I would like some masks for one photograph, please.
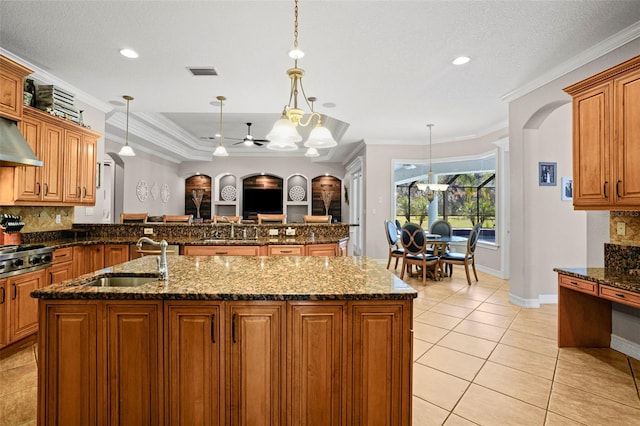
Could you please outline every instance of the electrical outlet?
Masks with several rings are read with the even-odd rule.
[[[154,232],[153,228],[144,228],[144,235],[153,235],[154,233]]]
[[[277,236],[278,234],[278,229],[269,229],[269,236]]]
[[[290,228],[290,227],[285,230],[286,231],[286,235],[289,236],[295,236],[295,232],[296,233],[294,228]]]
[[[55,217],[55,222],[56,224],[60,224],[61,222],[61,215],[59,214],[58,213]]]
[[[617,235],[619,235],[624,236],[626,233],[626,227],[624,222],[621,222],[617,223]]]

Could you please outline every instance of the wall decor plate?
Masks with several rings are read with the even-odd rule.
[[[147,183],[143,180],[139,180],[136,187],[136,195],[140,202],[144,202],[148,197],[149,193],[149,189]]]
[[[166,184],[162,184],[160,190],[160,195],[162,202],[167,203],[170,197],[170,193],[169,186]]]
[[[236,188],[231,185],[227,185],[222,188],[221,192],[221,196],[222,200],[227,201],[235,201],[236,197]]]
[[[154,200],[156,200],[158,198],[160,191],[160,190],[155,182],[154,182],[152,186],[151,185],[150,193],[153,199]]]
[[[306,193],[305,189],[301,186],[297,185],[293,186],[289,189],[289,196],[292,201],[297,201],[295,202],[303,201],[305,197]]]

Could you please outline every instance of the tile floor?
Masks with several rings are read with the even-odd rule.
[[[480,281],[468,287],[462,271],[457,267],[452,280],[448,278],[438,282],[428,281],[424,287],[419,279],[408,280],[420,293],[414,304],[414,376],[413,421],[414,426],[443,425],[640,425],[640,362],[609,349],[558,349],[556,345],[556,305],[546,305],[538,309],[522,309],[508,303],[508,282],[479,272]],[[0,361],[0,426],[36,425],[36,367],[34,351],[31,347]]]

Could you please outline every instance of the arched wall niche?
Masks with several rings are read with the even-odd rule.
[[[325,175],[316,177],[312,179],[312,215],[323,215],[328,214],[332,216],[332,221],[337,222],[342,222],[341,213],[341,204],[342,182],[338,177]]]
[[[275,175],[263,174],[248,175],[242,179],[242,218],[248,220],[256,220],[259,213],[268,214],[283,214],[283,178]]]

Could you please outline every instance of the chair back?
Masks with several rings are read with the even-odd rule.
[[[193,215],[189,214],[190,215],[163,215],[163,223],[191,223],[191,222]]]
[[[474,226],[468,238],[467,245],[467,255],[471,255],[474,254],[476,247],[479,235],[479,226],[477,225],[475,226]]]
[[[304,215],[304,223],[331,223],[332,217],[332,215]]]
[[[285,223],[286,215],[284,214],[258,214],[258,224],[267,223],[280,223],[284,224]]]
[[[120,218],[120,223],[147,223],[148,215],[147,213],[121,213]]]
[[[395,221],[395,225],[398,231],[399,230],[403,227],[402,226],[399,220],[397,218]]]
[[[385,220],[385,230],[389,246],[394,246],[397,244],[398,238],[398,232],[397,228],[394,223],[389,220]]]
[[[426,239],[423,228],[416,224],[408,222],[402,228],[400,237],[402,245],[406,253],[415,255],[427,252],[426,251]]]
[[[430,234],[435,234],[443,236],[448,237],[452,236],[453,231],[450,223],[444,220],[437,220],[433,222],[429,231]]]
[[[239,223],[243,217],[239,216],[225,216],[215,215],[213,218],[214,224],[221,223],[228,223],[232,222]]]

